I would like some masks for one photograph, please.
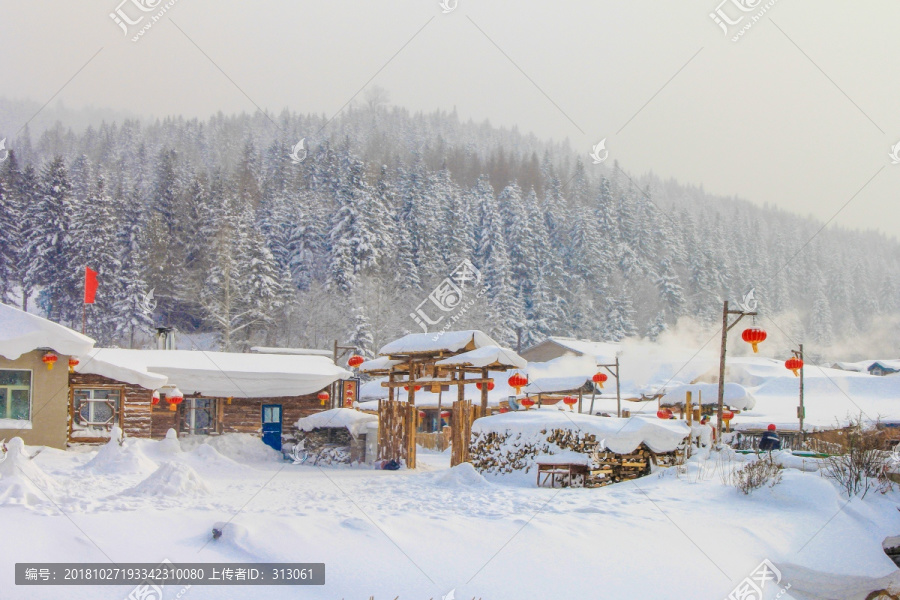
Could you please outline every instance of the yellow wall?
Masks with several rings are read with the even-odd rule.
[[[21,437],[27,445],[47,446],[65,449],[67,440],[69,395],[68,378],[68,364],[69,356],[61,354],[52,371],[41,361],[44,351],[33,351],[23,355],[13,362],[0,356],[0,369],[27,369],[32,371],[31,411],[32,429],[0,429],[0,439],[9,439],[13,437]]]

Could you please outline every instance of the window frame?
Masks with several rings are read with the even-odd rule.
[[[3,367],[0,371],[28,372],[29,376],[29,383],[27,387],[28,393],[28,419],[15,419],[7,416],[12,399],[12,394],[8,393],[4,407],[3,405],[4,412],[0,414],[0,419],[19,421],[26,423],[32,423],[33,419],[33,400],[34,378],[34,370],[26,368],[17,368]],[[0,387],[10,390],[22,389],[23,386],[12,386],[0,384]]]
[[[209,435],[218,433],[218,419],[220,399],[208,397],[185,397],[181,409],[180,432],[189,435]],[[206,411],[209,415],[209,422],[207,426],[200,431],[196,426],[196,415],[197,411]],[[208,402],[208,406],[202,407],[193,406],[196,401],[203,401]]]
[[[121,385],[97,384],[71,384],[70,389],[69,416],[69,440],[75,442],[82,442],[86,440],[97,439],[106,439],[108,436],[94,438],[73,436],[75,429],[76,414],[75,403],[75,396],[76,390],[114,390],[119,392],[118,408],[114,410],[114,417],[112,421],[102,426],[107,427],[107,432],[111,431],[113,426],[123,427],[124,413],[126,401],[126,391],[125,386]]]

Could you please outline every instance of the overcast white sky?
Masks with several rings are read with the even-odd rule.
[[[567,139],[585,155],[600,138],[625,170],[638,174],[649,171],[709,190],[828,219],[858,193],[834,223],[900,234],[900,165],[893,165],[887,153],[900,139],[900,74],[897,44],[900,1],[846,2],[835,0],[779,0],[735,44],[709,17],[720,0],[642,1],[458,0],[458,8],[444,15],[437,0],[394,1],[180,0],[135,44],[109,17],[121,0],[42,1],[0,0],[0,96],[46,102],[63,86],[57,98],[70,107],[111,107],[142,115],[204,116],[255,110],[254,103],[276,112],[283,108],[332,115],[368,81],[390,90],[391,103],[419,110],[456,107],[461,117],[521,128],[546,138]],[[121,9],[134,17],[143,14],[131,3],[157,0],[127,0]],[[721,8],[730,17],[758,12],[742,13],[728,0]],[[64,85],[99,49],[103,48],[68,85]]]

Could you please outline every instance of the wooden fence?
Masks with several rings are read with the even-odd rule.
[[[444,427],[443,432],[434,432],[430,433],[420,432],[416,433],[416,444],[426,449],[439,451],[442,452],[451,446],[451,427]]]

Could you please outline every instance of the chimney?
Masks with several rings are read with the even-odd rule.
[[[175,350],[175,330],[171,327],[157,327],[156,332],[157,348],[160,350]]]

